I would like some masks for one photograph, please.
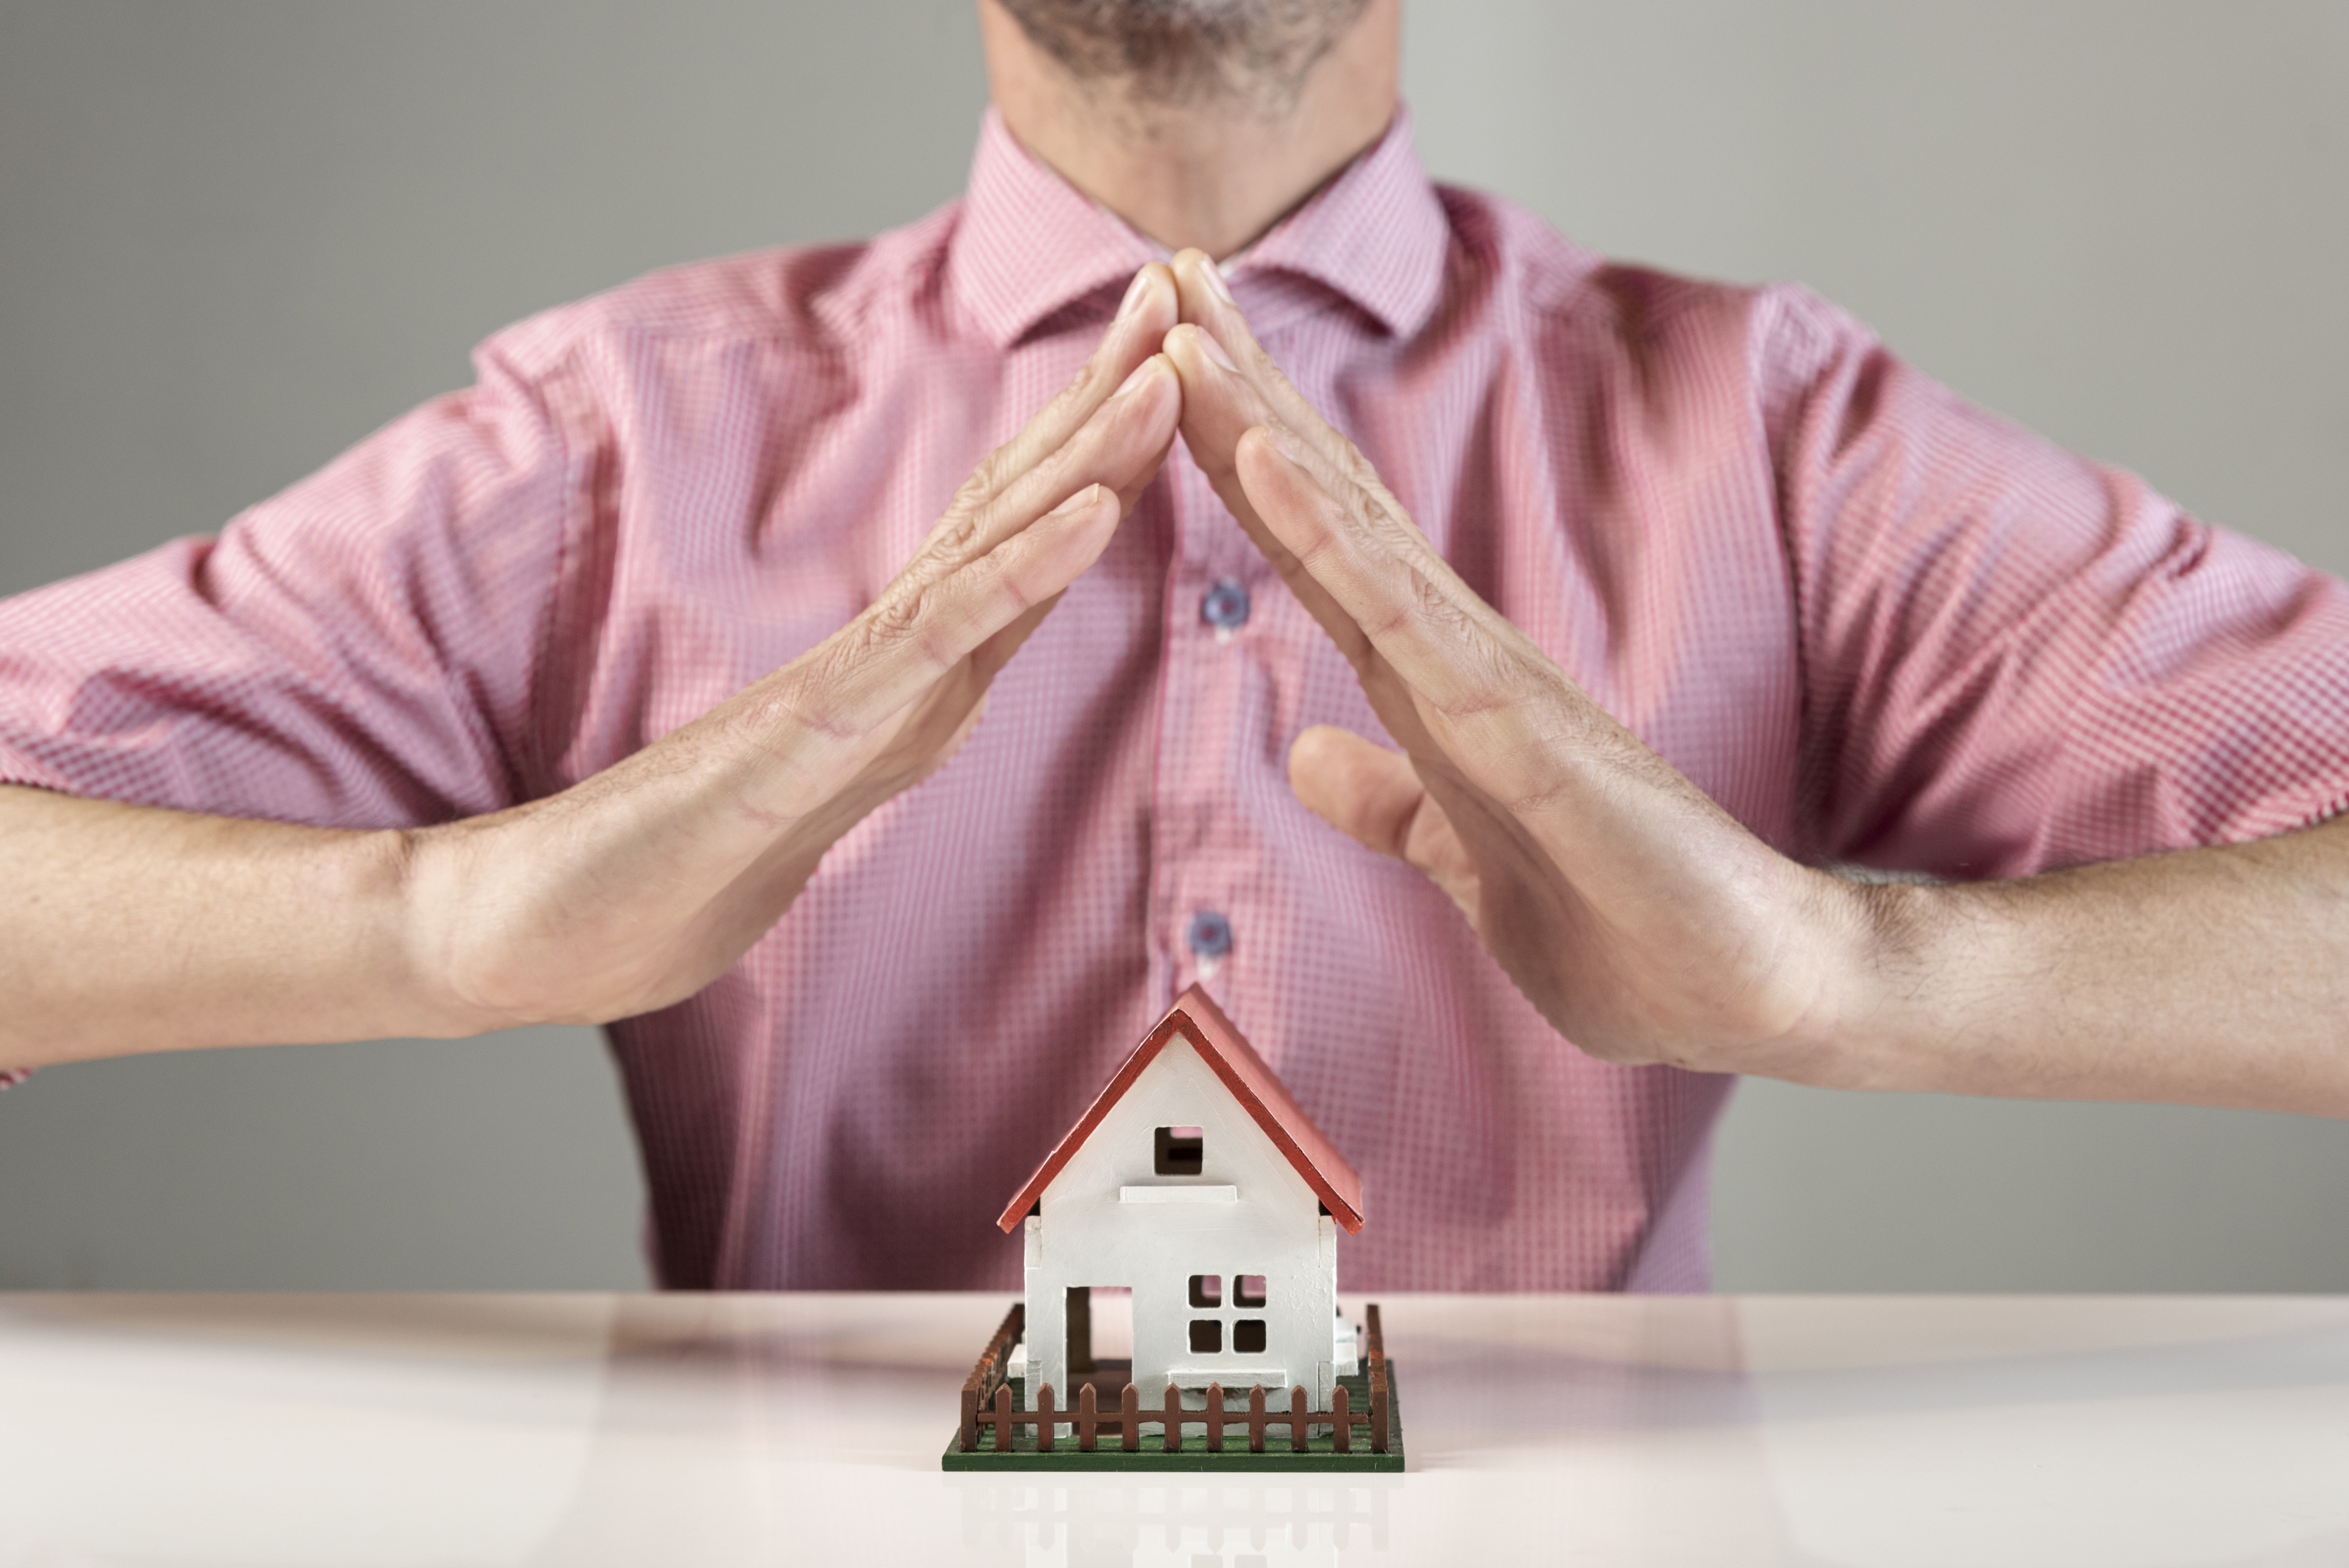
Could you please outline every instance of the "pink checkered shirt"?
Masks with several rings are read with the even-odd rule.
[[[2276,832],[2329,814],[2349,795],[2349,593],[2279,553],[2187,518],[2134,477],[2058,452],[1912,373],[1847,315],[1797,288],[1728,288],[1607,263],[1502,201],[1428,183],[1402,125],[1233,266],[1237,298],[1302,391],[1361,444],[1450,561],[1602,703],[1766,841],[1803,857],[1980,877]],[[782,922],[701,995],[611,1028],[649,1171],[659,1276],[673,1286],[1017,1286],[1020,1254],[991,1220],[1181,986],[1201,978],[1363,1176],[1369,1226],[1340,1250],[1349,1288],[1702,1288],[1706,1279],[1706,1144],[1730,1079],[1595,1063],[1553,1036],[1428,882],[1343,841],[1298,805],[1283,778],[1288,740],[1315,722],[1381,734],[1346,665],[1256,554],[1180,448],[1119,537],[1005,673],[963,753],[844,838]],[[479,385],[426,406],[225,530],[0,605],[0,778],[93,795],[326,825],[433,823],[550,793],[597,772],[809,647],[874,598],[971,468],[1072,375],[1152,246],[1031,160],[990,116],[964,201],[869,243],[774,252],[669,271],[500,333],[478,354]],[[1189,941],[1201,911],[1226,917],[1229,951],[1203,958]]]

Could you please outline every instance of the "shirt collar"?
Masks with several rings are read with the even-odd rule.
[[[1019,144],[991,107],[985,116],[968,186],[947,260],[947,294],[988,338],[1008,347],[1047,319],[1073,307],[1094,305],[1105,315],[1135,270],[1167,253],[1055,174]],[[1363,310],[1391,335],[1409,337],[1425,323],[1439,303],[1450,231],[1445,214],[1416,157],[1407,114],[1402,110],[1381,139],[1256,242],[1224,264],[1236,294],[1260,331],[1277,324],[1258,317],[1251,278],[1273,286],[1283,276],[1319,285]]]

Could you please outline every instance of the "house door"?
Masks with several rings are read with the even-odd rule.
[[[1069,1286],[1066,1295],[1066,1365],[1072,1386],[1098,1372],[1131,1373],[1133,1333],[1132,1286]]]

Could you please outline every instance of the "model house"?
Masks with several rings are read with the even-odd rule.
[[[1129,1378],[1153,1400],[1171,1383],[1184,1390],[1185,1405],[1203,1409],[1207,1386],[1218,1383],[1233,1404],[1258,1384],[1284,1408],[1292,1388],[1306,1388],[1316,1410],[1329,1408],[1335,1379],[1356,1373],[1355,1328],[1338,1315],[1335,1239],[1362,1227],[1361,1179],[1206,994],[1195,985],[1160,1020],[1005,1211],[999,1223],[1008,1233],[1025,1227],[1026,1349],[1022,1372],[1030,1409],[1040,1386],[1050,1385],[1062,1409],[1088,1380],[1112,1399]],[[1131,1368],[1094,1357],[1092,1305],[1098,1293],[1131,1290]]]

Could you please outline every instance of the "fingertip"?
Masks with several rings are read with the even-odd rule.
[[[1179,373],[1192,378],[1206,379],[1209,371],[1218,375],[1235,375],[1237,369],[1211,332],[1196,323],[1180,323],[1167,334],[1164,351]]]
[[[1188,248],[1174,257],[1171,264],[1181,292],[1184,319],[1197,321],[1219,313],[1237,320],[1241,317],[1228,285],[1217,263],[1202,251]]]
[[[1113,319],[1121,322],[1134,316],[1154,288],[1150,264],[1144,264],[1133,276],[1117,311]]]
[[[1292,792],[1301,804],[1321,820],[1353,838],[1362,838],[1363,828],[1355,807],[1361,793],[1358,781],[1359,750],[1369,743],[1350,732],[1334,726],[1316,725],[1302,730],[1289,745],[1286,771]]]
[[[1405,756],[1341,727],[1321,725],[1304,729],[1291,744],[1288,756],[1289,781],[1299,800],[1321,820],[1375,852],[1403,859],[1403,837],[1424,790],[1412,764]]]
[[[1333,744],[1340,744],[1353,738],[1349,733],[1334,725],[1310,725],[1300,731],[1293,740],[1289,748],[1289,761],[1293,769],[1300,757],[1325,754]]]
[[[1343,733],[1330,726],[1319,725],[1306,727],[1290,742],[1286,759],[1286,772],[1292,789],[1300,800],[1319,815],[1323,815],[1313,785],[1329,758],[1333,738]]]
[[[1179,418],[1182,376],[1179,366],[1163,348],[1147,358],[1132,373],[1118,395],[1122,403],[1141,410],[1144,418]],[[1165,398],[1160,382],[1174,389],[1174,407],[1165,410],[1158,407]]]
[[[1226,374],[1238,375],[1238,367],[1235,360],[1213,332],[1202,326],[1195,325],[1192,329],[1197,335],[1200,351],[1206,359]]]
[[[1049,515],[1055,517],[1074,517],[1098,506],[1107,492],[1107,488],[1099,481],[1086,486],[1054,508]]]
[[[1149,325],[1161,333],[1180,318],[1181,286],[1174,273],[1165,263],[1154,261],[1138,269],[1116,319],[1121,323],[1135,321]]]
[[[1233,445],[1232,469],[1241,489],[1257,507],[1260,515],[1264,515],[1264,501],[1293,487],[1300,474],[1296,465],[1287,460],[1273,446],[1268,428],[1257,424],[1243,431]]]
[[[1322,770],[1323,757],[1319,750],[1305,746],[1305,737],[1301,736],[1289,750],[1287,771],[1289,787],[1297,800],[1316,817],[1330,826],[1344,830],[1330,790],[1326,788],[1326,779]]]
[[[1350,773],[1366,768],[1380,774],[1390,770],[1390,764],[1401,760],[1400,755],[1343,727],[1324,724],[1307,727],[1292,741],[1288,754],[1288,767],[1293,783],[1300,772],[1326,777],[1334,769]]]
[[[1202,268],[1212,268],[1215,264],[1204,251],[1195,247],[1186,247],[1171,257],[1167,264],[1179,282],[1195,279]]]
[[[1261,472],[1268,469],[1284,477],[1293,476],[1309,480],[1311,476],[1290,446],[1283,442],[1274,428],[1267,424],[1257,424],[1245,430],[1235,444],[1235,461],[1244,474],[1252,468]]]
[[[1132,370],[1112,396],[1120,397],[1127,397],[1138,391],[1162,371],[1171,371],[1174,367],[1162,349],[1150,355]]]

